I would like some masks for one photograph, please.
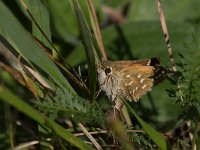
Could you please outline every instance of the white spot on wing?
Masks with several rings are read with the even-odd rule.
[[[141,87],[143,89],[144,89],[148,86],[146,84]]]
[[[134,90],[133,89],[132,94],[134,94],[136,90]]]
[[[141,78],[141,74],[140,73],[137,77],[137,78]]]
[[[132,75],[128,74],[130,75],[126,75],[127,79],[128,78]]]
[[[151,60],[149,60],[147,64],[149,66],[151,64]]]
[[[143,83],[145,79],[141,79],[140,82],[141,83]]]
[[[133,81],[131,81],[127,84],[130,85],[131,85]]]

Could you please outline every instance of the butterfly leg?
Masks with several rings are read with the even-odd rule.
[[[123,104],[123,103],[121,99],[117,97],[116,97],[114,101],[115,103],[114,107],[113,105],[112,108],[113,106],[113,111],[114,115],[116,118],[120,118],[121,108],[122,110]]]
[[[96,93],[96,98],[97,98],[102,90],[100,88]]]
[[[116,97],[115,101],[115,105],[113,107],[114,116],[117,118],[121,118],[123,121],[122,117],[123,118],[121,113],[123,113],[121,111],[123,106],[123,102],[120,98]]]
[[[114,109],[115,107],[118,111],[122,111],[121,110],[123,106],[123,102],[120,98],[116,97],[115,104]]]

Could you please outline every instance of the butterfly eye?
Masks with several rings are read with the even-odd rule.
[[[108,75],[110,74],[112,70],[110,69],[112,68],[106,68],[105,70],[105,74]]]

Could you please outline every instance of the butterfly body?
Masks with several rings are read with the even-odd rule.
[[[113,101],[117,98],[115,97],[119,97],[133,101],[137,101],[141,98],[140,97],[144,95],[151,90],[153,86],[156,82],[154,80],[162,81],[165,73],[166,73],[166,69],[163,67],[157,65],[160,63],[159,59],[155,58],[151,58],[151,59],[138,60],[134,61],[104,61],[100,63],[97,67],[98,75],[98,79],[101,90],[106,92],[107,96]]]

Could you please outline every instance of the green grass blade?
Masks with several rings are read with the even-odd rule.
[[[157,145],[161,150],[171,150],[171,147],[165,138],[157,131],[153,128],[147,123],[140,118],[135,112],[128,104],[126,101],[123,101],[127,107],[130,111],[135,117],[141,125],[145,131],[149,136]]]
[[[51,77],[54,81],[56,83],[64,90],[68,90],[73,93],[75,93],[71,86],[56,66],[48,57],[44,51],[37,45],[31,36],[22,26],[19,22],[5,5],[0,0],[0,30],[5,39],[11,43],[22,57],[29,62],[37,66]]]
[[[80,149],[85,150],[87,150],[92,149],[82,141],[69,132],[58,124],[56,123],[52,120],[46,117],[34,109],[29,105],[27,104],[22,100],[16,96],[10,91],[4,87],[0,86],[0,99],[14,107],[23,113],[37,122],[42,125],[47,127],[51,129],[58,135],[67,141]]]
[[[24,0],[24,5],[21,3],[18,4],[22,7],[23,10],[24,10],[27,5],[28,12],[29,11],[31,13],[31,16],[30,15],[30,14],[27,14],[27,10],[23,11],[26,15],[30,18],[30,20],[32,24],[32,32],[33,36],[37,37],[37,39],[41,42],[47,47],[50,49],[51,49],[51,45],[50,44],[45,38],[43,34],[37,27],[38,24],[39,26],[45,34],[47,38],[51,41],[51,35],[50,26],[49,15],[47,10],[41,2],[40,0],[33,0],[35,1],[29,0]],[[34,20],[31,18],[30,17],[32,17],[34,18]],[[37,23],[37,25],[35,24]]]
[[[96,87],[97,77],[96,69],[95,58],[95,51],[94,47],[92,43],[91,35],[87,24],[84,17],[83,12],[82,12],[77,0],[72,0],[73,9],[77,19],[78,24],[82,38],[85,49],[86,54],[88,62],[88,70],[89,82],[90,96],[91,94],[90,98],[93,99],[95,98]]]

